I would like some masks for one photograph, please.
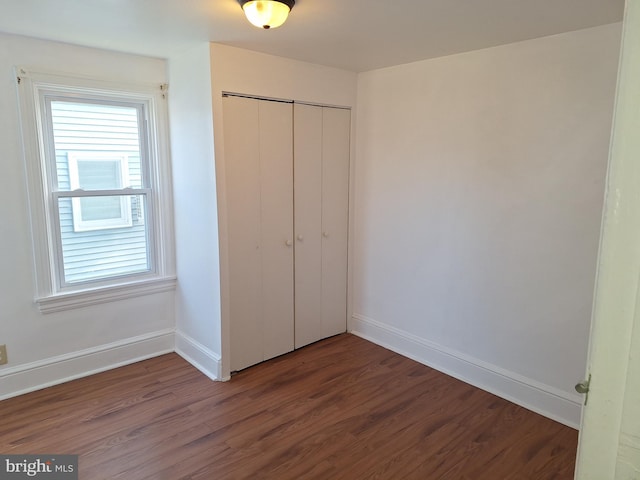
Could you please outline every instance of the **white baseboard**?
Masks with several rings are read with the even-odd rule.
[[[0,370],[0,400],[12,397],[126,365],[174,351],[174,329],[167,329],[115,342],[14,367]]]
[[[577,394],[574,396],[526,377],[474,358],[454,350],[418,337],[409,333],[358,314],[353,314],[349,330],[354,334],[472,385],[501,397],[523,407],[573,428],[579,428],[582,400]]]
[[[221,369],[221,357],[214,352],[184,333],[176,330],[175,335],[175,352],[208,377],[213,380],[222,380]]]

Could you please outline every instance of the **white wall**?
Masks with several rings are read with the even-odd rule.
[[[0,399],[20,392],[161,353],[173,349],[174,293],[169,292],[50,314],[42,315],[33,301],[35,293],[27,195],[21,142],[14,65],[24,65],[39,70],[47,70],[114,80],[162,84],[166,81],[165,62],[161,60],[79,47],[16,36],[0,34],[0,138],[3,170],[0,180],[0,343],[7,345],[9,364],[0,367]]]
[[[211,378],[220,378],[221,334],[219,264],[214,155],[213,150],[213,122],[209,49],[209,43],[202,43],[171,57],[169,62],[171,139],[173,171],[178,288],[176,294],[176,350]]]
[[[362,335],[570,425],[578,425],[581,399],[572,388],[584,375],[621,27],[616,24],[364,73],[359,76],[358,88],[353,310],[352,329]]]
[[[228,299],[226,288],[228,275],[226,236],[226,207],[224,185],[224,158],[222,92],[232,92],[272,98],[295,100],[328,105],[355,106],[356,98],[357,77],[355,73],[217,44],[211,44],[211,72],[217,185],[220,240],[222,319],[222,354],[223,364],[222,373],[225,378],[229,375],[230,350]],[[351,115],[353,124],[356,115]]]

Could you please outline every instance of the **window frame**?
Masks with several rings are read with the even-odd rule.
[[[43,314],[166,291],[174,290],[176,285],[171,174],[168,139],[167,88],[165,84],[138,84],[111,82],[98,79],[48,72],[35,71],[25,67],[16,67],[16,73],[22,133],[24,161],[27,184],[35,285],[35,302]],[[141,142],[145,142],[144,150],[148,156],[145,162],[146,185],[133,189],[129,187],[111,191],[126,195],[145,195],[146,225],[151,270],[147,272],[66,284],[64,278],[58,210],[58,198],[66,196],[96,196],[102,191],[57,191],[55,164],[47,159],[56,159],[52,140],[44,129],[47,98],[57,97],[85,102],[92,100],[100,103],[143,104],[145,114],[143,120]]]

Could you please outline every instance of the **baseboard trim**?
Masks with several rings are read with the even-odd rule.
[[[176,330],[175,335],[175,352],[182,357],[201,372],[211,379],[217,381],[222,379],[221,368],[221,360],[220,356],[183,332]]]
[[[112,369],[168,353],[174,352],[174,329],[166,329],[75,352],[70,353],[14,367],[0,370],[0,400],[6,399]]]
[[[581,397],[573,396],[552,387],[472,357],[463,353],[421,338],[396,328],[355,313],[351,320],[350,329],[351,333],[433,368],[446,374],[503,398],[523,407],[575,429],[579,428],[581,412]]]

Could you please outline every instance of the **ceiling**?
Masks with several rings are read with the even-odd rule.
[[[211,41],[359,72],[436,57],[616,22],[622,19],[625,0],[298,0],[287,22],[280,28],[266,31],[255,28],[246,21],[236,0],[0,0],[0,31],[119,51],[169,58],[194,43]]]

